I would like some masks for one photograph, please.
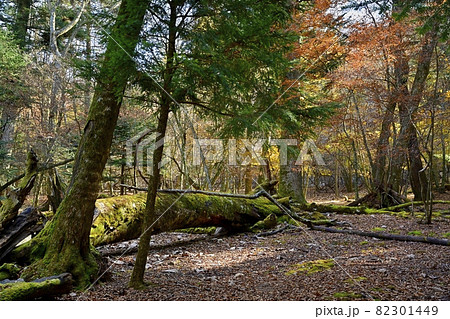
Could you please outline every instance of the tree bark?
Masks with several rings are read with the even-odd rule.
[[[399,86],[399,94],[398,99],[401,129],[398,138],[399,144],[397,148],[397,157],[394,166],[396,173],[394,177],[394,183],[397,183],[396,179],[400,179],[401,168],[406,157],[409,159],[410,181],[415,200],[421,200],[425,198],[426,186],[426,176],[423,168],[419,143],[417,136],[416,128],[414,124],[416,114],[423,96],[426,80],[428,76],[433,52],[438,40],[437,26],[436,22],[432,29],[425,35],[417,63],[417,68],[413,83],[409,92],[407,86],[407,77],[409,72],[409,68],[404,57],[404,53],[398,53],[396,70],[397,74],[397,82]]]
[[[169,115],[171,105],[173,101],[171,96],[173,83],[172,82],[175,71],[174,62],[176,50],[177,26],[177,15],[178,3],[175,1],[169,1],[170,11],[170,15],[168,25],[168,40],[166,58],[166,63],[164,73],[164,80],[163,89],[160,93],[161,107],[159,111],[159,117],[157,129],[158,135],[155,142],[156,147],[153,153],[153,163],[151,180],[149,184],[142,233],[140,239],[138,252],[136,257],[136,261],[129,284],[130,287],[138,288],[144,286],[144,275],[148,252],[150,248],[151,229],[160,218],[161,214],[156,214],[155,207],[157,190],[160,183],[160,164],[162,160],[164,145],[164,141]]]
[[[54,217],[33,241],[32,245],[37,246],[33,251],[33,258],[35,262],[25,271],[24,277],[33,278],[68,272],[72,273],[77,287],[87,286],[97,271],[97,265],[90,250],[89,237],[97,197],[104,167],[108,158],[113,135],[129,74],[134,69],[134,64],[129,55],[133,53],[137,44],[147,5],[147,1],[125,0],[121,2],[117,18],[111,34],[113,40],[109,41],[85,129],[76,155],[72,178],[67,194],[58,209]]]

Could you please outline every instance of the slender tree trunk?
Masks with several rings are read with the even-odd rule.
[[[95,206],[105,165],[108,158],[113,135],[129,74],[134,67],[134,63],[128,55],[133,53],[137,44],[147,5],[146,1],[130,0],[123,0],[111,35],[114,40],[109,41],[99,79],[82,138],[76,155],[72,179],[67,194],[51,222],[47,224],[43,231],[32,241],[31,245],[37,245],[34,254],[35,261],[24,274],[25,277],[39,277],[67,272],[71,272],[78,287],[86,286],[96,274],[97,265],[90,250],[89,237]],[[122,77],[117,72],[119,67],[121,71]],[[116,42],[120,43],[121,47]]]
[[[170,1],[170,12],[168,46],[166,58],[166,63],[164,75],[164,92],[161,92],[161,107],[159,111],[159,117],[157,129],[158,136],[155,142],[156,146],[153,155],[153,164],[151,180],[148,188],[148,192],[142,232],[139,243],[139,247],[134,268],[130,279],[129,286],[135,288],[139,288],[144,286],[144,275],[148,252],[150,247],[151,231],[152,225],[161,217],[156,215],[155,207],[157,190],[160,183],[160,164],[162,159],[164,148],[164,140],[172,101],[169,95],[172,91],[172,81],[175,70],[174,63],[176,49],[177,25],[177,10],[178,4],[174,1]]]

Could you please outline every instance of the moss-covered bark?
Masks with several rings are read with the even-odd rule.
[[[202,194],[186,194],[182,197],[178,194],[159,194],[156,203],[156,221],[150,232],[152,234],[186,228],[216,226],[227,227],[231,229],[247,229],[259,221],[272,214],[277,215],[283,214],[277,206],[270,202],[267,198],[261,197],[255,199],[237,198],[232,198]],[[96,205],[100,213],[93,224],[91,234],[91,241],[95,246],[137,238],[141,235],[146,198],[144,193],[136,195],[129,195],[98,200]]]
[[[97,197],[104,167],[108,158],[113,135],[129,74],[134,67],[134,62],[130,59],[129,54],[134,52],[145,14],[148,1],[126,0],[121,2],[116,22],[110,35],[113,40],[109,41],[92,103],[89,112],[87,123],[76,155],[72,180],[66,196],[59,207],[53,219],[44,229],[31,244],[31,256],[35,261],[24,273],[25,277],[33,278],[53,275],[65,272],[71,272],[78,287],[85,287],[97,272],[97,265],[90,251],[89,236]]]
[[[0,300],[5,301],[28,300],[33,300],[37,298],[46,298],[70,292],[72,285],[72,278],[70,274],[65,273],[60,275],[42,279],[31,282],[17,282],[4,284],[0,284]]]

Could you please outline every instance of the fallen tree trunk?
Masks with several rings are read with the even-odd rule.
[[[68,273],[64,273],[57,276],[48,277],[29,282],[25,282],[20,280],[12,281],[6,280],[0,283],[0,300],[4,301],[23,300],[28,300],[43,299],[60,295],[71,292],[72,286],[72,276]]]
[[[420,242],[424,243],[440,245],[449,246],[450,244],[450,240],[431,237],[419,236],[414,236],[393,234],[378,232],[371,232],[355,230],[343,229],[339,229],[320,226],[312,226],[311,229],[314,230],[336,233],[350,234],[368,237],[372,237],[377,238],[390,240],[405,241]]]
[[[285,214],[278,207],[265,197],[263,191],[253,195],[226,194],[198,191],[166,190],[158,192],[156,207],[157,212],[153,225],[149,231],[153,234],[180,229],[198,227],[208,227],[212,226],[223,227],[228,230],[239,231],[246,230],[257,222],[272,214],[279,215]],[[146,199],[144,194],[130,195],[97,200],[96,205],[97,210],[91,233],[91,242],[96,246],[138,238],[145,231],[141,228]]]

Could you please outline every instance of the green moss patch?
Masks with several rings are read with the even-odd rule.
[[[277,220],[276,215],[272,213],[273,214],[269,214],[264,220],[259,221],[253,225],[250,229],[255,232],[259,231],[260,230],[264,230],[274,228],[277,224]]]
[[[354,284],[356,282],[361,282],[367,280],[367,278],[362,276],[357,276],[359,277],[349,278],[343,282],[349,283],[352,284]]]
[[[0,268],[0,281],[7,279],[15,279],[17,278],[20,271],[20,269],[17,265],[8,263],[1,265]]]
[[[423,231],[417,230],[413,231],[408,232],[408,235],[417,236],[423,236],[425,235],[421,232]]]
[[[335,262],[331,259],[327,259],[323,260],[317,260],[305,262],[300,264],[296,264],[290,267],[292,268],[292,269],[284,273],[288,276],[290,275],[294,275],[300,272],[302,273],[306,273],[308,275],[318,272],[324,271],[329,269],[333,267]]]
[[[333,294],[333,296],[335,299],[336,300],[344,301],[348,301],[362,298],[362,295],[351,291],[349,292],[337,292]]]
[[[216,229],[216,227],[196,227],[192,228],[189,228],[177,230],[176,232],[194,234],[207,234],[211,235],[215,233]]]

